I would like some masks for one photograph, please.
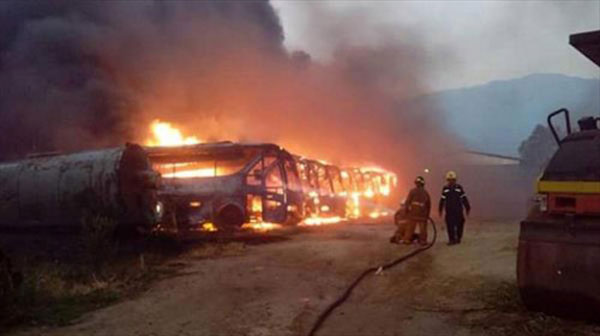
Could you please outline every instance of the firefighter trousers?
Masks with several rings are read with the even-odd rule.
[[[457,243],[461,242],[462,236],[463,236],[464,224],[465,221],[464,218],[456,217],[446,217],[446,224],[449,242]]]
[[[405,220],[400,221],[396,222],[397,229],[394,234],[391,241],[398,242],[402,240],[403,240],[405,232],[407,225],[407,221]]]
[[[419,244],[427,244],[427,223],[425,220],[415,219],[411,219],[407,221],[406,228],[404,234],[403,241],[407,242],[411,242],[416,227],[418,226],[419,230]]]

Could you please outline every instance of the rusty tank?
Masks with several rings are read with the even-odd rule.
[[[82,217],[86,215],[98,215],[113,218],[118,221],[120,227],[148,231],[153,227],[158,220],[161,210],[156,197],[159,175],[153,171],[147,155],[143,148],[134,144],[129,144],[116,148],[94,150],[62,155],[50,154],[33,155],[24,160],[0,163],[0,229],[8,230],[33,229],[58,229],[62,230],[77,229],[81,224]]]
[[[517,263],[517,277],[520,294],[524,303],[529,309],[566,317],[599,321],[600,301],[600,131],[597,117],[586,117],[578,121],[579,130],[572,131],[569,111],[563,108],[549,115],[548,123],[559,147],[547,165],[537,184],[537,193],[534,204],[525,220],[521,222],[519,239]],[[571,35],[569,43],[600,67],[600,31]],[[557,117],[565,121],[562,129],[567,134],[561,138],[554,123]]]

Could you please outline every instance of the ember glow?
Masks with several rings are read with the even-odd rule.
[[[214,232],[218,231],[217,227],[212,223],[210,222],[206,222],[208,223],[203,223],[201,227],[201,230],[207,232]]]
[[[146,141],[146,146],[176,146],[196,144],[201,142],[196,136],[184,136],[180,130],[173,126],[169,122],[165,122],[155,119],[150,126],[150,132],[151,136]]]
[[[360,217],[361,216],[360,205],[360,192],[353,192],[350,197],[348,201],[348,206],[350,210],[350,217],[355,219]]]
[[[323,217],[313,216],[315,217],[310,217],[301,222],[300,225],[309,226],[317,226],[333,224],[339,223],[345,220],[344,218],[338,216],[328,217]]]
[[[242,226],[242,229],[248,229],[261,232],[272,231],[270,230],[278,229],[282,227],[281,225],[276,223],[260,222],[250,222],[252,223],[247,223]]]

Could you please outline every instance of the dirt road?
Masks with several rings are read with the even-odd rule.
[[[299,232],[272,234],[265,240],[243,240],[220,245],[206,244],[171,262],[171,266],[180,268],[178,276],[162,280],[138,297],[89,314],[74,325],[62,328],[21,331],[20,335],[208,335],[287,336],[306,335],[319,313],[339,295],[354,277],[367,267],[384,263],[406,253],[416,247],[392,245],[387,241],[393,229],[390,223],[369,224],[348,223],[334,226],[303,229]],[[515,286],[515,261],[518,227],[516,222],[490,222],[472,220],[467,227],[466,238],[460,246],[446,246],[445,232],[440,232],[439,241],[432,249],[403,264],[378,275],[369,276],[355,291],[351,298],[327,320],[318,335],[344,336],[375,335],[544,335],[557,333],[594,334],[600,330],[593,326],[560,320],[526,312],[520,306]]]

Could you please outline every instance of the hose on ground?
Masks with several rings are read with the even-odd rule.
[[[437,237],[437,228],[433,219],[429,218],[428,223],[433,227],[433,238],[431,242],[426,245],[419,248],[388,263],[383,265],[369,268],[362,272],[350,285],[337,300],[330,304],[327,308],[318,318],[309,332],[308,336],[314,336],[328,317],[329,317],[334,310],[341,305],[348,299],[355,287],[369,274],[377,272],[379,269],[384,270],[391,268],[425,251],[431,248],[435,244]]]

